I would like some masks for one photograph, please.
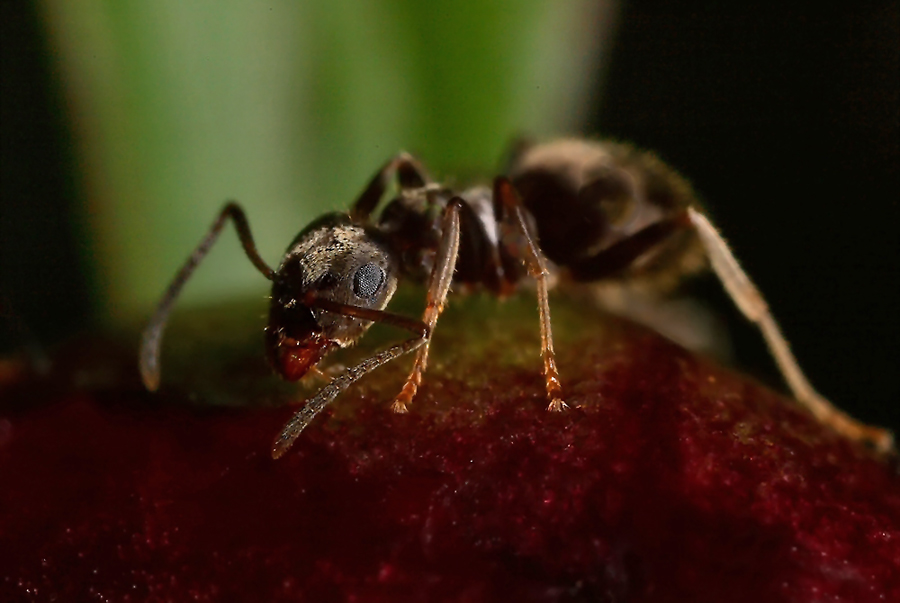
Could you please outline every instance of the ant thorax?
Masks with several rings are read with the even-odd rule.
[[[454,282],[486,286],[489,290],[496,290],[497,272],[493,265],[495,258],[505,255],[500,249],[501,235],[493,204],[493,194],[488,186],[475,186],[459,192],[437,185],[429,184],[421,187],[401,190],[399,194],[386,205],[378,220],[378,229],[391,244],[399,261],[401,274],[419,282],[425,282],[432,273],[436,251],[443,236],[441,218],[452,198],[461,199],[465,206],[461,214],[459,250],[453,277]],[[514,275],[517,280],[523,272],[520,259],[507,258],[509,276]]]

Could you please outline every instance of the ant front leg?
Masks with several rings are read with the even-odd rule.
[[[387,162],[374,176],[358,199],[354,203],[350,212],[352,220],[358,224],[368,223],[372,212],[374,211],[390,184],[392,178],[396,175],[401,189],[422,188],[431,181],[423,167],[416,159],[407,153],[402,152]]]
[[[269,280],[273,280],[275,273],[260,256],[256,248],[245,213],[236,202],[228,202],[220,212],[210,229],[174,278],[159,304],[151,320],[143,332],[139,355],[139,367],[143,383],[150,392],[159,388],[160,376],[159,357],[162,337],[171,309],[185,283],[217,239],[227,220],[231,219],[234,223],[244,250],[253,265]]]
[[[802,371],[787,342],[760,292],[740,266],[724,239],[705,216],[692,208],[687,208],[688,216],[699,236],[714,271],[736,305],[747,318],[758,326],[779,368],[795,397],[819,420],[850,439],[869,443],[882,454],[893,450],[893,436],[888,430],[863,424],[839,410],[813,388]]]
[[[408,411],[407,407],[414,397],[422,380],[422,375],[426,369],[430,342],[438,318],[444,307],[454,273],[459,250],[460,228],[460,214],[464,206],[464,201],[458,197],[453,197],[444,210],[441,223],[442,235],[429,281],[425,309],[421,322],[428,328],[428,335],[423,345],[418,349],[412,369],[401,391],[395,399],[391,407],[394,412],[403,413]]]
[[[510,181],[504,177],[497,177],[494,183],[494,199],[496,214],[504,219],[511,221],[513,228],[517,229],[525,241],[525,254],[524,261],[529,273],[536,282],[540,321],[543,367],[547,397],[549,401],[548,411],[560,411],[568,406],[562,399],[562,390],[554,352],[551,327],[548,290],[548,271],[545,259],[526,223],[521,202]]]

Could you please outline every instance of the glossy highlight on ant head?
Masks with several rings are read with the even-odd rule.
[[[270,364],[285,380],[294,381],[300,379],[327,354],[334,349],[351,345],[372,325],[371,321],[326,311],[322,307],[322,301],[375,310],[384,310],[397,288],[397,267],[389,248],[376,233],[352,223],[346,214],[329,214],[313,223],[300,233],[288,249],[273,279],[269,320],[266,329],[266,349]]]

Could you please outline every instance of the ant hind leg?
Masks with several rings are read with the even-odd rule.
[[[758,326],[771,353],[796,399],[819,420],[850,439],[867,443],[883,454],[894,450],[893,438],[890,431],[861,423],[838,409],[814,389],[800,368],[787,342],[761,294],[740,266],[725,241],[707,218],[692,208],[687,208],[688,215],[704,247],[713,269],[731,298],[745,316]]]

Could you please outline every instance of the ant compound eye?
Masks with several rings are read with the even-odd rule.
[[[385,272],[381,267],[373,263],[369,263],[360,267],[356,272],[354,276],[353,287],[354,292],[359,298],[369,299],[375,296],[381,287],[385,280]]]

